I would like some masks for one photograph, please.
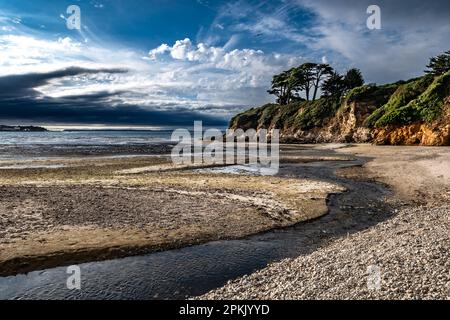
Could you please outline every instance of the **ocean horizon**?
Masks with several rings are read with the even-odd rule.
[[[49,131],[43,132],[0,132],[0,145],[96,145],[129,145],[163,143],[170,142],[172,133],[177,127],[140,128],[139,127],[119,128],[101,128],[94,127],[90,128],[68,128],[61,130],[49,129]],[[193,127],[185,127],[185,129],[192,131]],[[216,128],[224,131],[226,127]],[[204,127],[205,130],[210,127]]]

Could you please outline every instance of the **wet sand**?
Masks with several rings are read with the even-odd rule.
[[[330,194],[342,192],[346,189],[338,184],[310,178],[267,177],[205,172],[172,166],[168,157],[96,158],[79,156],[75,158],[38,160],[42,168],[33,168],[33,161],[14,161],[14,165],[31,166],[27,169],[0,169],[0,275],[10,275],[49,267],[135,255],[174,248],[221,239],[234,239],[276,228],[290,226],[306,220],[319,217],[327,213],[326,201]],[[327,162],[322,158],[304,156],[293,161],[304,163],[319,161]],[[49,164],[63,166],[45,168]],[[5,162],[4,167],[12,164]]]
[[[232,167],[203,169],[172,166],[164,155],[126,158],[96,158],[81,156],[64,160],[39,160],[41,164],[64,165],[56,168],[0,169],[0,224],[9,228],[0,234],[0,273],[6,275],[49,267],[128,256],[174,248],[221,239],[235,239],[277,228],[295,225],[304,236],[303,246],[297,259],[289,259],[268,267],[248,277],[240,278],[202,298],[329,298],[420,297],[445,297],[444,293],[435,288],[448,280],[448,276],[425,256],[409,254],[418,245],[407,238],[420,233],[421,247],[427,252],[436,253],[439,259],[449,260],[443,252],[450,252],[448,242],[448,202],[450,191],[450,148],[392,147],[332,144],[327,145],[285,145],[281,147],[282,153],[280,173],[275,177],[260,177],[251,172],[237,174]],[[365,278],[361,275],[373,257],[371,248],[375,248],[382,266],[389,268],[387,274],[397,274],[388,281],[400,281],[398,287],[389,286],[385,296],[363,291]],[[414,285],[422,291],[411,291],[410,274],[402,269],[414,272],[426,270],[440,278],[434,284]],[[339,277],[333,277],[332,265],[343,266],[353,273],[352,286],[339,291],[346,282]],[[431,267],[405,269],[405,265],[384,263],[384,258],[397,250],[400,261],[417,266],[416,258]],[[292,282],[291,278],[300,279],[304,275],[323,286],[315,291],[312,284]],[[395,246],[398,242],[407,243],[404,250]],[[390,188],[393,194],[384,194],[380,189]],[[341,245],[343,254],[336,255]],[[364,261],[355,266],[351,261]],[[414,277],[423,278],[420,272]],[[20,160],[14,165],[24,165]],[[341,292],[340,297],[332,292]]]

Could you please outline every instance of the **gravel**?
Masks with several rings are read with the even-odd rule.
[[[398,209],[393,217],[368,228],[333,241],[310,253],[293,259],[288,259],[270,265],[266,268],[228,283],[223,287],[210,292],[198,298],[203,299],[446,299],[450,299],[450,204],[434,206],[409,206]]]

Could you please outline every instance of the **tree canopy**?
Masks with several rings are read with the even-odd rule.
[[[449,71],[450,71],[450,51],[446,51],[446,52],[430,59],[430,63],[427,66],[427,70],[425,70],[425,72],[436,76],[441,75]]]
[[[364,80],[362,74],[360,70],[356,68],[351,68],[353,69],[348,70],[344,78],[345,88],[346,90],[350,90],[357,87],[364,85]]]
[[[328,64],[320,64],[308,62],[296,67],[273,76],[271,88],[268,92],[277,96],[277,103],[284,105],[288,104],[294,101],[302,99],[300,94],[303,93],[307,100],[315,101],[320,88],[324,96],[331,97],[340,97],[347,92],[355,87],[363,85],[364,81],[360,69],[350,69],[344,76],[340,75]]]
[[[332,72],[334,73],[326,80],[324,82],[322,86],[322,91],[324,96],[329,97],[341,97],[342,94],[345,90],[345,86],[344,77],[336,72]]]

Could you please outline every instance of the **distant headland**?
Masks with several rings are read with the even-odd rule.
[[[16,126],[0,125],[0,132],[44,132],[48,131],[48,130],[42,127],[34,126]]]

